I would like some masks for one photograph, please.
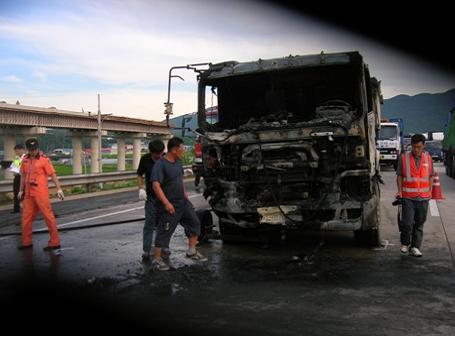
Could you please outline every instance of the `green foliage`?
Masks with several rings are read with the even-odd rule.
[[[194,150],[195,149],[191,148],[187,150],[186,150],[183,157],[182,162],[183,165],[191,165],[193,163],[194,159]]]
[[[57,174],[57,176],[61,176],[72,175],[72,167],[71,165],[55,164],[54,163],[54,168]],[[90,172],[90,168],[88,167],[87,166],[87,170],[88,174]],[[83,169],[83,174],[86,174],[83,166],[82,171]]]
[[[57,174],[57,176],[62,176],[71,175],[73,174],[72,170],[73,170],[71,165],[54,164],[54,168]],[[103,164],[103,173],[116,172],[117,170],[117,164]],[[125,166],[125,170],[130,171],[128,170],[133,170],[133,167],[132,162],[127,161]],[[86,173],[83,166],[83,173],[81,174],[89,174],[90,172],[90,166],[87,166],[86,170],[88,171]]]

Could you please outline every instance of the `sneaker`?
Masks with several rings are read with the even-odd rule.
[[[153,259],[153,267],[160,271],[166,271],[170,270],[169,264],[168,266],[161,258],[159,259]]]
[[[409,246],[407,245],[402,245],[400,249],[401,253],[405,254],[408,253],[409,249]]]
[[[150,260],[150,252],[143,252],[142,255],[142,261],[147,262]]]
[[[169,248],[162,248],[161,253],[162,258],[164,259],[168,259],[170,257],[171,253],[171,252]]]
[[[421,251],[417,248],[416,247],[412,247],[409,254],[412,256],[417,257],[421,257],[422,255]]]
[[[196,250],[194,253],[187,252],[186,255],[186,257],[190,258],[197,261],[204,262],[208,260],[207,257],[206,257],[200,253],[200,252]]]

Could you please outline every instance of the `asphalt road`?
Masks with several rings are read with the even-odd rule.
[[[78,219],[80,214],[91,211],[92,214],[100,214],[99,210],[112,209],[117,210],[123,206],[139,202],[137,190],[133,188],[117,193],[113,193],[112,191],[98,192],[90,194],[84,194],[76,196],[68,196],[64,201],[60,201],[56,198],[52,200],[52,208],[60,225],[61,220]],[[11,213],[12,205],[10,209],[2,209],[0,212],[0,231],[19,229],[21,221],[21,213]],[[186,179],[185,184],[187,190],[194,190],[193,179]],[[37,220],[38,222],[43,220],[41,215],[38,215]]]
[[[46,245],[48,234],[34,235],[35,247],[33,251],[17,252],[18,236],[0,237],[0,302],[16,310],[41,309],[45,312],[27,312],[28,325],[18,331],[11,321],[19,316],[16,311],[4,312],[2,330],[14,330],[18,334],[40,333],[40,325],[44,334],[179,334],[312,335],[453,335],[455,328],[455,278],[452,252],[455,248],[455,203],[455,180],[446,177],[439,167],[445,200],[436,203],[427,219],[422,258],[415,258],[399,253],[399,236],[396,223],[396,208],[391,205],[395,191],[394,174],[391,169],[383,169],[385,185],[381,187],[381,228],[385,246],[377,248],[359,247],[350,232],[326,233],[321,247],[321,234],[306,234],[303,238],[271,247],[260,243],[225,244],[219,239],[200,245],[200,250],[209,257],[209,263],[195,263],[184,257],[186,242],[182,229],[178,228],[171,244],[170,272],[157,272],[140,260],[142,223],[138,222],[71,231],[61,231],[63,250],[59,253],[49,254],[40,249]],[[116,205],[111,207],[60,216],[60,227],[131,219],[143,216],[142,203],[138,202]],[[197,208],[208,206],[199,194],[192,192],[192,201]],[[59,331],[47,325],[51,319]],[[38,221],[36,228],[43,227]]]

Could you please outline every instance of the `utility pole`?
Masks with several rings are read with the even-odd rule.
[[[102,138],[101,119],[100,100],[100,94],[98,94],[98,139],[98,146],[99,148],[98,157],[97,161],[98,159],[99,172],[101,173],[103,172],[102,167]]]

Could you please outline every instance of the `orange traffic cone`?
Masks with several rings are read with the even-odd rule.
[[[440,182],[439,175],[436,171],[435,173],[432,187],[432,199],[439,200],[445,199],[445,198],[442,194],[442,192]]]

